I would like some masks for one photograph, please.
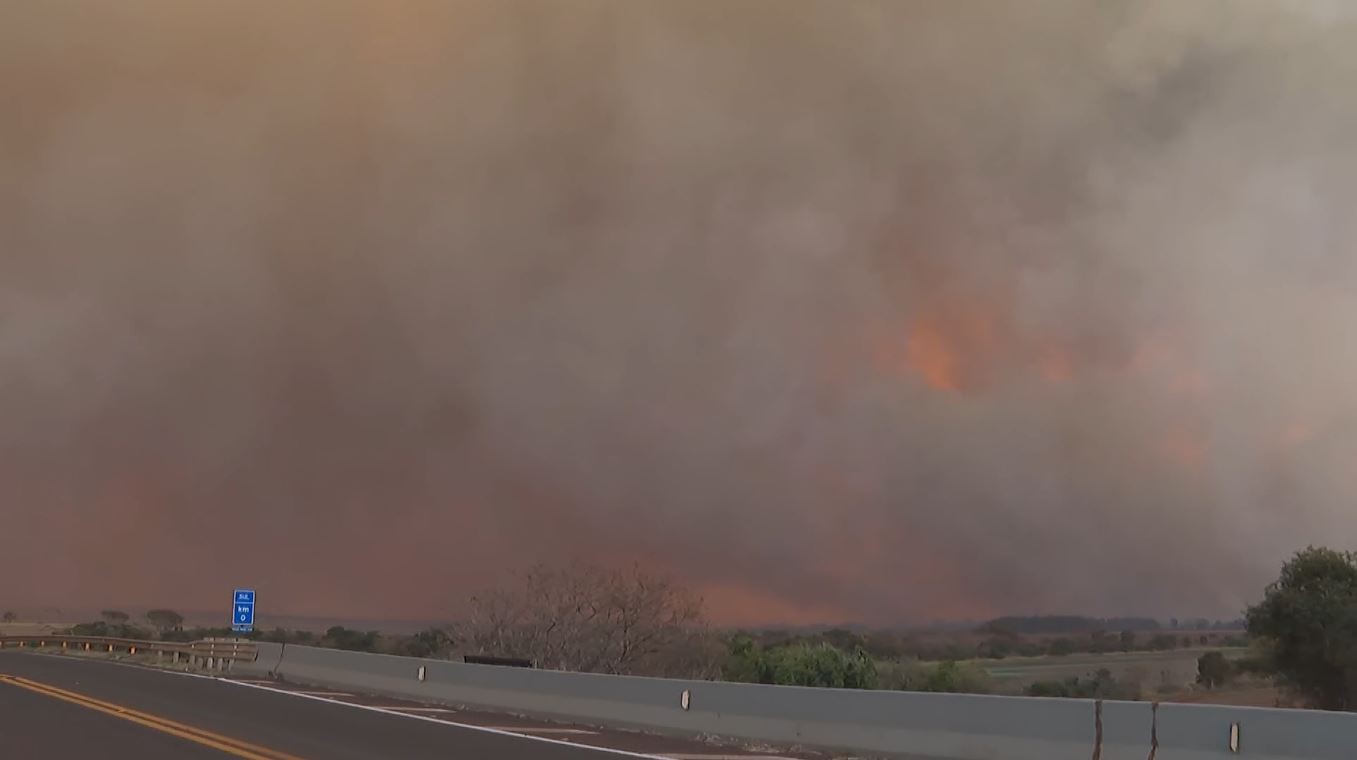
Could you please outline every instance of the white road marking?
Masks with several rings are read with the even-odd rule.
[[[499,731],[519,733],[562,734],[583,735],[596,735],[598,732],[579,729],[544,727],[490,726],[485,728]]]
[[[229,679],[218,679],[243,688],[256,689],[358,709],[465,729],[542,743],[590,750],[602,753],[645,760],[672,760],[672,758],[658,755],[646,754],[600,746],[578,744],[565,739],[559,739],[543,736],[536,736],[463,723],[416,714],[407,713],[311,695]]]
[[[745,754],[741,755],[723,754],[665,754],[664,757],[670,760],[796,760],[798,759],[772,755]]]
[[[355,696],[350,693],[331,691],[307,690],[285,690],[289,693],[312,696],[347,697]]]
[[[391,705],[367,705],[370,707],[381,709],[406,712],[450,713],[453,713],[457,711],[448,708],[434,707],[414,707]]]

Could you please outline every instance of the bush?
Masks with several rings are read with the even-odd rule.
[[[1201,655],[1198,659],[1198,671],[1197,682],[1209,688],[1216,688],[1227,684],[1233,675],[1233,667],[1220,651],[1212,651]]]
[[[397,653],[408,656],[424,658],[437,657],[444,655],[452,647],[452,640],[446,631],[436,628],[429,628],[416,634],[400,643]]]
[[[1046,653],[1046,647],[1039,643],[1033,642],[1026,642],[1019,644],[1016,651],[1019,656],[1026,657],[1035,657],[1040,656]]]
[[[1151,638],[1148,644],[1148,649],[1156,651],[1162,651],[1173,650],[1178,647],[1178,640],[1175,636],[1167,634],[1159,634]]]
[[[143,640],[150,639],[151,635],[147,630],[123,623],[114,624],[103,621],[77,624],[70,629],[70,635],[138,639]]]
[[[1114,699],[1133,700],[1139,698],[1139,688],[1134,684],[1120,682],[1112,676],[1108,669],[1100,669],[1093,678],[1072,678],[1061,681],[1042,681],[1031,684],[1026,691],[1027,696],[1096,699]]]
[[[725,680],[768,684],[870,689],[877,689],[878,679],[875,662],[861,649],[850,653],[827,644],[813,645],[804,642],[765,650],[747,636],[737,636],[730,644],[729,654],[722,670]]]
[[[377,631],[370,631],[364,632],[345,628],[341,626],[334,626],[327,630],[321,645],[331,648],[344,650],[366,652],[376,652],[379,635]]]
[[[983,694],[993,691],[993,682],[989,675],[983,668],[969,663],[963,664],[952,660],[935,665],[926,676],[921,690],[929,692]]]
[[[1049,649],[1049,654],[1053,656],[1066,656],[1074,653],[1076,649],[1074,642],[1066,638],[1058,638],[1051,642]]]

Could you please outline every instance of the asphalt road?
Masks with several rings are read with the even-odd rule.
[[[241,757],[253,760],[371,760],[397,758],[451,760],[601,760],[626,756],[615,751],[543,741],[379,712],[206,678],[102,661],[8,651],[0,653],[0,758],[120,758],[156,760]],[[716,757],[709,749],[696,756]]]

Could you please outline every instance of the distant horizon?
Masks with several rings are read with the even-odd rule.
[[[790,632],[841,629],[856,631],[875,631],[946,632],[971,630],[990,622],[1006,618],[1071,618],[1085,620],[1151,620],[1164,627],[1173,619],[1193,622],[1205,620],[1213,624],[1234,622],[1243,616],[1219,617],[1196,615],[1163,617],[1143,615],[1086,615],[1074,613],[1054,613],[1035,615],[1002,615],[983,619],[941,620],[917,623],[873,624],[853,622],[786,623],[777,621],[751,624],[735,624],[709,623],[714,629],[727,631],[746,630],[771,631],[784,630]],[[460,621],[456,616],[441,618],[387,618],[329,615],[297,615],[261,610],[257,614],[255,629],[263,631],[279,628],[321,632],[334,625],[360,630],[376,630],[383,633],[406,634],[432,627],[455,625]],[[124,607],[109,606],[96,609],[12,608],[21,622],[59,624],[65,625],[100,621],[103,610],[115,610],[127,613],[132,623],[142,623],[146,612],[159,607]],[[185,618],[185,626],[207,628],[230,627],[230,611],[174,609]]]

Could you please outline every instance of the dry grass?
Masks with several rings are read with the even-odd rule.
[[[29,622],[14,622],[10,623],[0,623],[0,636],[25,636],[50,634],[67,627],[47,623]]]
[[[1227,657],[1237,657],[1246,653],[1246,649],[1192,648],[1166,651],[1068,655],[974,661],[990,674],[1001,692],[1017,694],[1038,681],[1062,681],[1072,678],[1088,679],[1094,677],[1099,670],[1107,669],[1117,681],[1139,685],[1145,694],[1160,689],[1186,689],[1195,682],[1197,674],[1197,658],[1207,651],[1224,651]]]

